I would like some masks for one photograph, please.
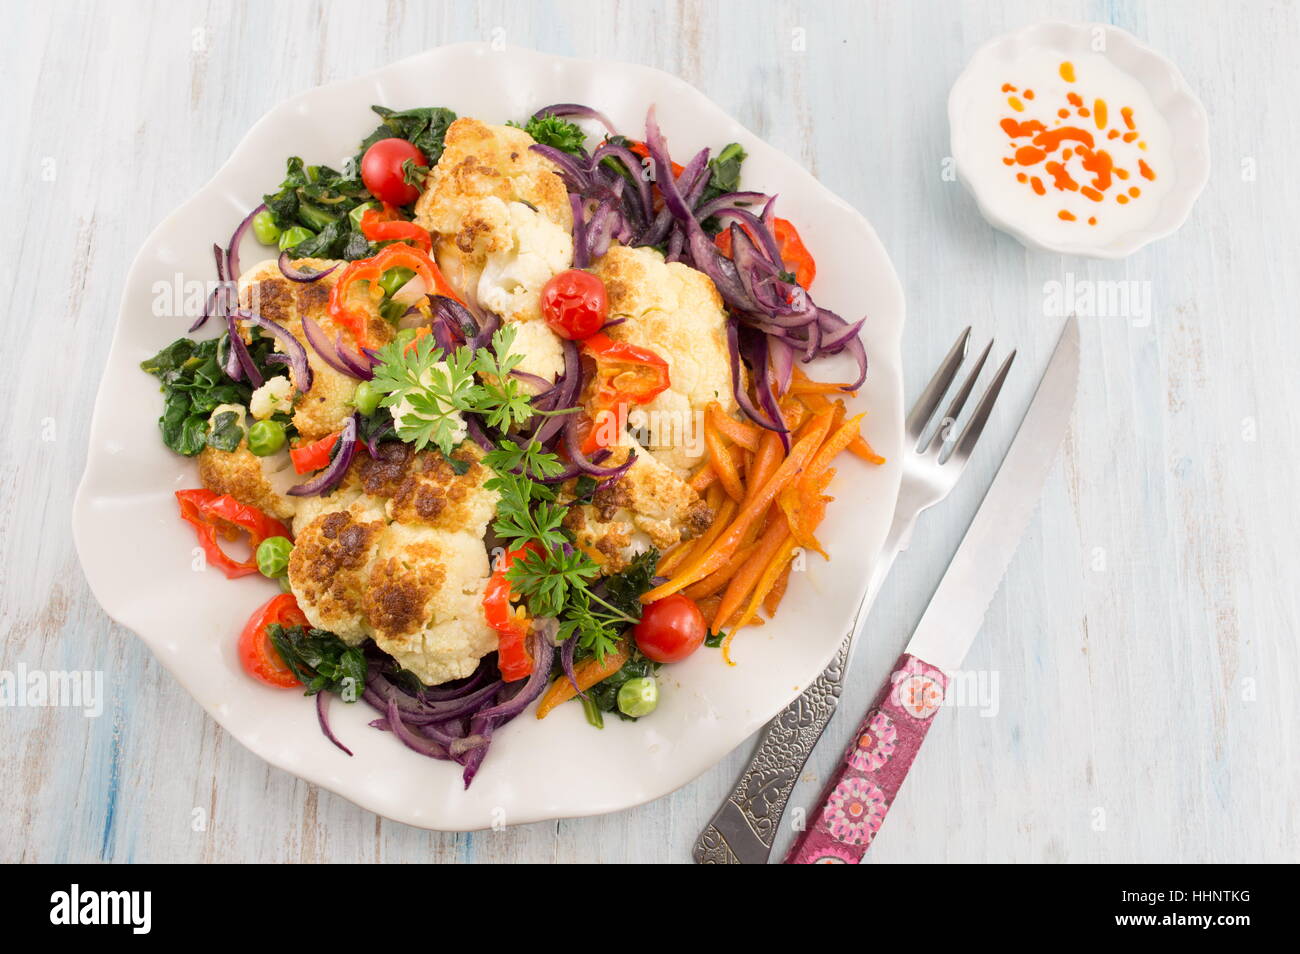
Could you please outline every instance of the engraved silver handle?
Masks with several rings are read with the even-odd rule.
[[[766,726],[754,754],[733,790],[696,841],[693,853],[694,861],[703,864],[766,864],[790,793],[837,706],[854,636],[850,631],[829,666],[813,683]]]
[[[693,859],[700,864],[767,864],[788,798],[807,761],[838,706],[843,682],[851,658],[856,630],[863,623],[884,580],[911,533],[922,506],[896,515],[851,630],[846,636],[829,665],[806,690],[766,725],[751,759],[727,798],[701,833],[693,848]]]

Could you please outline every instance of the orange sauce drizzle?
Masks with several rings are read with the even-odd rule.
[[[1095,98],[1090,109],[1079,92],[1068,91],[1065,99],[1072,109],[1057,108],[1055,126],[1048,130],[1041,121],[1010,116],[1000,119],[1000,126],[1008,138],[1013,154],[1002,158],[1004,165],[1021,168],[1016,171],[1016,182],[1030,186],[1037,196],[1047,195],[1044,177],[1028,174],[1025,169],[1038,166],[1050,177],[1051,188],[1059,192],[1078,192],[1093,202],[1102,203],[1115,184],[1130,179],[1130,171],[1116,164],[1114,157],[1095,141],[1100,138],[1131,143],[1139,138],[1133,109],[1125,105],[1118,110],[1123,128],[1111,127],[1112,109],[1104,99]],[[1001,91],[1007,95],[1008,105],[1018,114],[1026,111],[1025,100],[1034,101],[1034,91],[1027,87],[1021,93],[1012,83],[1004,83]],[[1141,190],[1135,186],[1124,191],[1122,187],[1115,190],[1115,201],[1123,206],[1141,195]],[[1059,64],[1059,75],[1067,83],[1076,83],[1076,71],[1073,62],[1064,61]],[[1075,159],[1091,178],[1085,185],[1078,182],[1065,165]],[[1071,113],[1090,120],[1098,135],[1085,128],[1060,122],[1070,118]],[[1155,180],[1156,174],[1144,160],[1138,159],[1137,170],[1146,180]],[[1064,221],[1077,221],[1077,216],[1062,208],[1057,217]],[[1097,216],[1087,218],[1088,225],[1097,225]],[[1146,142],[1138,141],[1139,148],[1145,150]]]

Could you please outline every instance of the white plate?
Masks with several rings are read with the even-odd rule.
[[[878,237],[861,215],[821,186],[794,161],[763,143],[685,82],[651,68],[470,44],[439,48],[356,79],[313,90],[279,105],[255,125],[214,179],[162,223],[145,243],[128,275],[117,329],[95,409],[87,465],[73,513],[76,545],[91,589],[112,618],[137,633],[211,716],[261,758],[386,817],[425,828],[464,830],[621,810],[667,794],[708,769],[782,708],[821,671],[850,627],[897,498],[902,437],[900,341],[904,307],[901,287]],[[320,736],[312,704],[296,692],[267,689],[242,673],[235,652],[236,636],[251,611],[277,590],[259,577],[230,581],[216,571],[192,571],[193,532],[178,518],[173,491],[198,485],[195,465],[165,449],[154,423],[162,408],[157,385],[137,364],[185,332],[188,318],[154,316],[154,282],[214,279],[211,243],[224,242],[242,215],[279,183],[288,154],[338,165],[377,123],[368,106],[446,105],[462,115],[500,123],[554,102],[585,102],[605,112],[619,128],[638,136],[652,102],[675,156],[738,140],[748,152],[743,186],[781,192],[779,211],[797,222],[818,263],[817,299],[851,320],[870,315],[863,333],[872,368],[857,403],[870,411],[865,434],[890,461],[879,469],[846,458],[830,490],[836,497],[822,538],[834,561],[814,557],[794,578],[777,622],[744,633],[736,639],[734,669],[707,647],[665,672],[660,708],[634,725],[611,718],[602,732],[587,727],[579,705],[564,706],[540,723],[528,712],[499,732],[471,790],[462,789],[460,766],[429,760],[404,748],[392,735],[366,727],[375,714],[365,704],[332,706],[334,729],[356,754],[350,759]],[[245,264],[257,260],[251,236],[242,252]]]

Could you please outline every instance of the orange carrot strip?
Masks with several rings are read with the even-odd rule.
[[[630,656],[628,641],[622,640],[616,649],[606,652],[603,660],[598,660],[594,655],[575,665],[574,674],[579,689],[563,674],[552,683],[542,697],[537,709],[536,716],[540,720],[559,705],[575,697],[579,690],[585,691],[618,671]]]
[[[717,474],[710,464],[706,463],[693,475],[688,482],[691,487],[699,493],[703,492],[708,488],[714,485],[717,480]]]
[[[762,517],[780,490],[798,475],[814,452],[822,443],[831,423],[831,414],[824,413],[814,416],[807,431],[794,445],[790,453],[764,485],[760,491],[744,504],[734,521],[709,549],[688,561],[675,577],[642,595],[641,600],[648,603],[678,591],[710,574],[724,564],[735,551],[751,526]]]
[[[817,395],[831,394],[856,396],[856,391],[845,391],[842,384],[805,380],[801,381],[797,380],[792,383],[788,393],[800,396],[812,394]]]
[[[784,453],[779,433],[772,431],[766,431],[762,438],[752,466],[747,475],[748,483],[746,502],[761,490],[763,486],[779,466]]]
[[[793,561],[786,563],[784,568],[763,602],[763,608],[769,617],[774,617],[787,589]]]
[[[739,501],[745,497],[744,486],[731,453],[724,443],[721,432],[714,426],[712,418],[707,417],[704,430],[705,442],[708,449],[710,463],[723,487],[732,498]]]
[[[757,450],[762,433],[762,429],[754,425],[739,421],[726,414],[717,402],[711,402],[706,411],[706,420],[711,420],[715,428],[730,441],[751,451]]]
[[[742,566],[750,559],[759,544],[752,544],[740,548],[723,567],[683,591],[686,596],[697,601],[718,593],[725,586],[738,570]]]
[[[772,554],[757,583],[749,602],[740,618],[731,628],[729,636],[732,636],[754,619],[758,608],[775,583],[776,579],[793,556],[796,545],[794,538],[788,536],[783,540],[776,552]]]
[[[876,465],[880,465],[886,463],[886,458],[878,454],[863,437],[859,436],[849,443],[848,450],[854,455],[868,462]]]
[[[843,450],[858,434],[860,423],[866,413],[862,413],[846,420],[829,436],[812,461],[800,476],[799,483],[809,487],[828,467],[833,458]]]
[[[726,623],[743,603],[760,577],[766,565],[790,535],[788,525],[783,517],[773,521],[755,547],[748,560],[744,562],[727,586],[716,619],[721,623]]]

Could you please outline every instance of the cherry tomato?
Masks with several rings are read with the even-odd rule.
[[[267,627],[275,622],[285,627],[306,626],[308,622],[292,594],[281,593],[256,610],[245,625],[238,642],[238,653],[241,663],[248,674],[266,684],[278,688],[288,688],[300,685],[299,681],[285,663],[273,646],[267,633]]]
[[[582,340],[595,334],[605,325],[608,306],[605,286],[598,277],[579,269],[571,269],[553,276],[543,288],[541,299],[542,313],[549,327],[561,337],[572,340]]]
[[[409,141],[398,138],[390,138],[377,141],[371,145],[362,158],[361,167],[362,181],[371,194],[383,202],[398,207],[409,205],[418,198],[421,191],[406,181],[403,166],[408,159],[418,166],[428,168],[428,161],[422,152]]]
[[[649,604],[643,610],[641,621],[633,628],[633,636],[639,650],[651,660],[661,663],[675,663],[687,658],[702,645],[708,633],[708,627],[699,608],[694,601],[679,592]]]

